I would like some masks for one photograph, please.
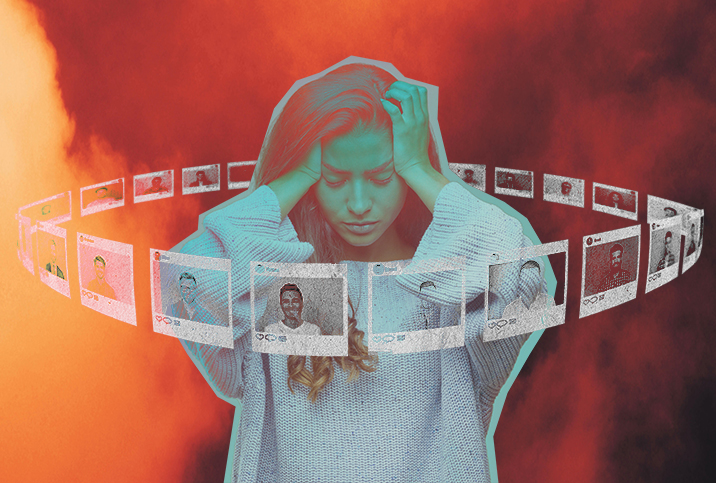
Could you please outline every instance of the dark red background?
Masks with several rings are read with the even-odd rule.
[[[502,197],[528,218],[543,242],[570,239],[567,324],[546,331],[509,393],[495,437],[500,482],[712,481],[716,473],[716,384],[713,224],[707,220],[703,254],[695,266],[676,280],[644,296],[641,276],[637,300],[586,319],[577,318],[582,236],[632,225],[628,220],[592,211],[541,201],[543,172],[586,179],[588,194],[593,181],[639,191],[639,222],[645,222],[647,193],[714,212],[713,176],[716,141],[716,6],[710,1],[665,0],[425,2],[415,1],[280,4],[276,2],[35,0],[25,18],[38,18],[56,58],[56,86],[75,130],[64,162],[40,165],[35,180],[63,179],[69,186],[10,179],[27,185],[17,196],[16,207],[59,192],[118,177],[199,165],[257,158],[274,106],[296,80],[312,75],[351,55],[391,62],[406,76],[440,86],[440,127],[449,161],[487,164],[488,193],[496,166],[535,171],[535,200]],[[234,195],[222,180],[222,191],[126,206],[67,224],[69,234],[78,230],[135,245],[138,327],[131,327],[80,307],[76,286],[71,301],[49,290],[22,268],[13,253],[3,261],[12,273],[2,303],[10,308],[2,345],[4,390],[0,446],[3,481],[221,481],[226,464],[234,408],[215,397],[176,341],[150,331],[148,248],[169,249],[196,229],[198,214]],[[645,273],[646,230],[644,225],[640,276]],[[76,246],[70,242],[68,264],[76,266]]]

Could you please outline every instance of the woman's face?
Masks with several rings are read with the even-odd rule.
[[[393,223],[403,207],[408,189],[404,181],[394,172],[392,138],[387,131],[368,130],[360,133],[352,133],[336,138],[322,146],[321,178],[316,186],[316,197],[326,219],[335,232],[351,247],[371,247],[371,250],[362,250],[374,258],[393,250],[398,237]],[[349,250],[355,257],[356,250]]]

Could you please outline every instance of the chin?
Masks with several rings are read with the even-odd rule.
[[[359,237],[355,235],[351,234],[347,234],[347,236],[341,236],[344,242],[354,247],[367,247],[372,245],[381,237],[373,235],[369,237]]]

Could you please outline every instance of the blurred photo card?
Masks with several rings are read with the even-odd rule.
[[[31,274],[35,275],[34,250],[33,240],[36,230],[36,225],[32,224],[31,219],[28,217],[17,213],[18,226],[19,230],[18,237],[18,255],[23,265]]]
[[[133,249],[132,245],[127,244],[77,232],[78,268],[82,305],[108,316],[132,325],[137,325],[134,286],[133,261]]]
[[[239,189],[248,189],[257,161],[253,160],[254,161],[244,161],[230,162],[227,167],[228,171],[228,190]]]
[[[584,207],[584,202],[585,184],[584,180],[549,174],[544,174],[543,199],[546,201],[576,206],[582,208]]]
[[[669,218],[676,217],[696,209],[689,206],[654,196],[650,195],[647,195],[647,222],[650,223],[654,221]]]
[[[161,171],[134,176],[134,203],[150,201],[174,196],[174,170]]]
[[[634,220],[637,220],[638,206],[638,193],[632,190],[628,190],[598,183],[593,183],[593,210]]]
[[[150,249],[151,285],[151,297],[153,321],[154,332],[190,341],[233,349],[233,329],[230,298],[231,290],[231,260],[197,256],[154,249]]]
[[[20,215],[24,216],[29,218],[33,224],[36,222],[43,222],[55,224],[60,224],[71,220],[71,191],[67,191],[48,198],[20,207],[18,211]]]
[[[649,223],[650,234],[648,275],[645,289],[646,293],[672,280],[678,276],[679,262],[679,256],[681,245],[681,234],[682,214],[674,217],[665,218]]]
[[[683,256],[682,273],[691,268],[700,256],[702,250],[703,234],[704,210],[692,210],[683,214],[683,221],[682,226],[686,231]]]
[[[486,165],[482,164],[450,163],[448,164],[449,168],[467,184],[475,188],[484,192],[486,191]]]
[[[81,216],[85,216],[113,208],[121,207],[125,205],[124,177],[106,182],[96,184],[86,187],[80,189],[80,196]]]
[[[213,164],[182,169],[182,195],[214,191],[220,191],[220,164]]]
[[[534,172],[528,171],[505,168],[495,168],[495,193],[497,194],[530,198],[534,198]]]
[[[57,226],[51,223],[39,222],[37,226],[37,238],[38,264],[41,281],[54,290],[70,298],[70,292],[67,261],[66,229]]]

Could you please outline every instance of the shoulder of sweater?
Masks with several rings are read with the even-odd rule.
[[[522,225],[516,218],[506,213],[495,205],[481,200],[467,190],[457,182],[452,182],[445,186],[441,191],[436,201],[433,218],[436,223],[456,226],[473,225],[478,224],[489,232],[514,233],[522,233]]]

